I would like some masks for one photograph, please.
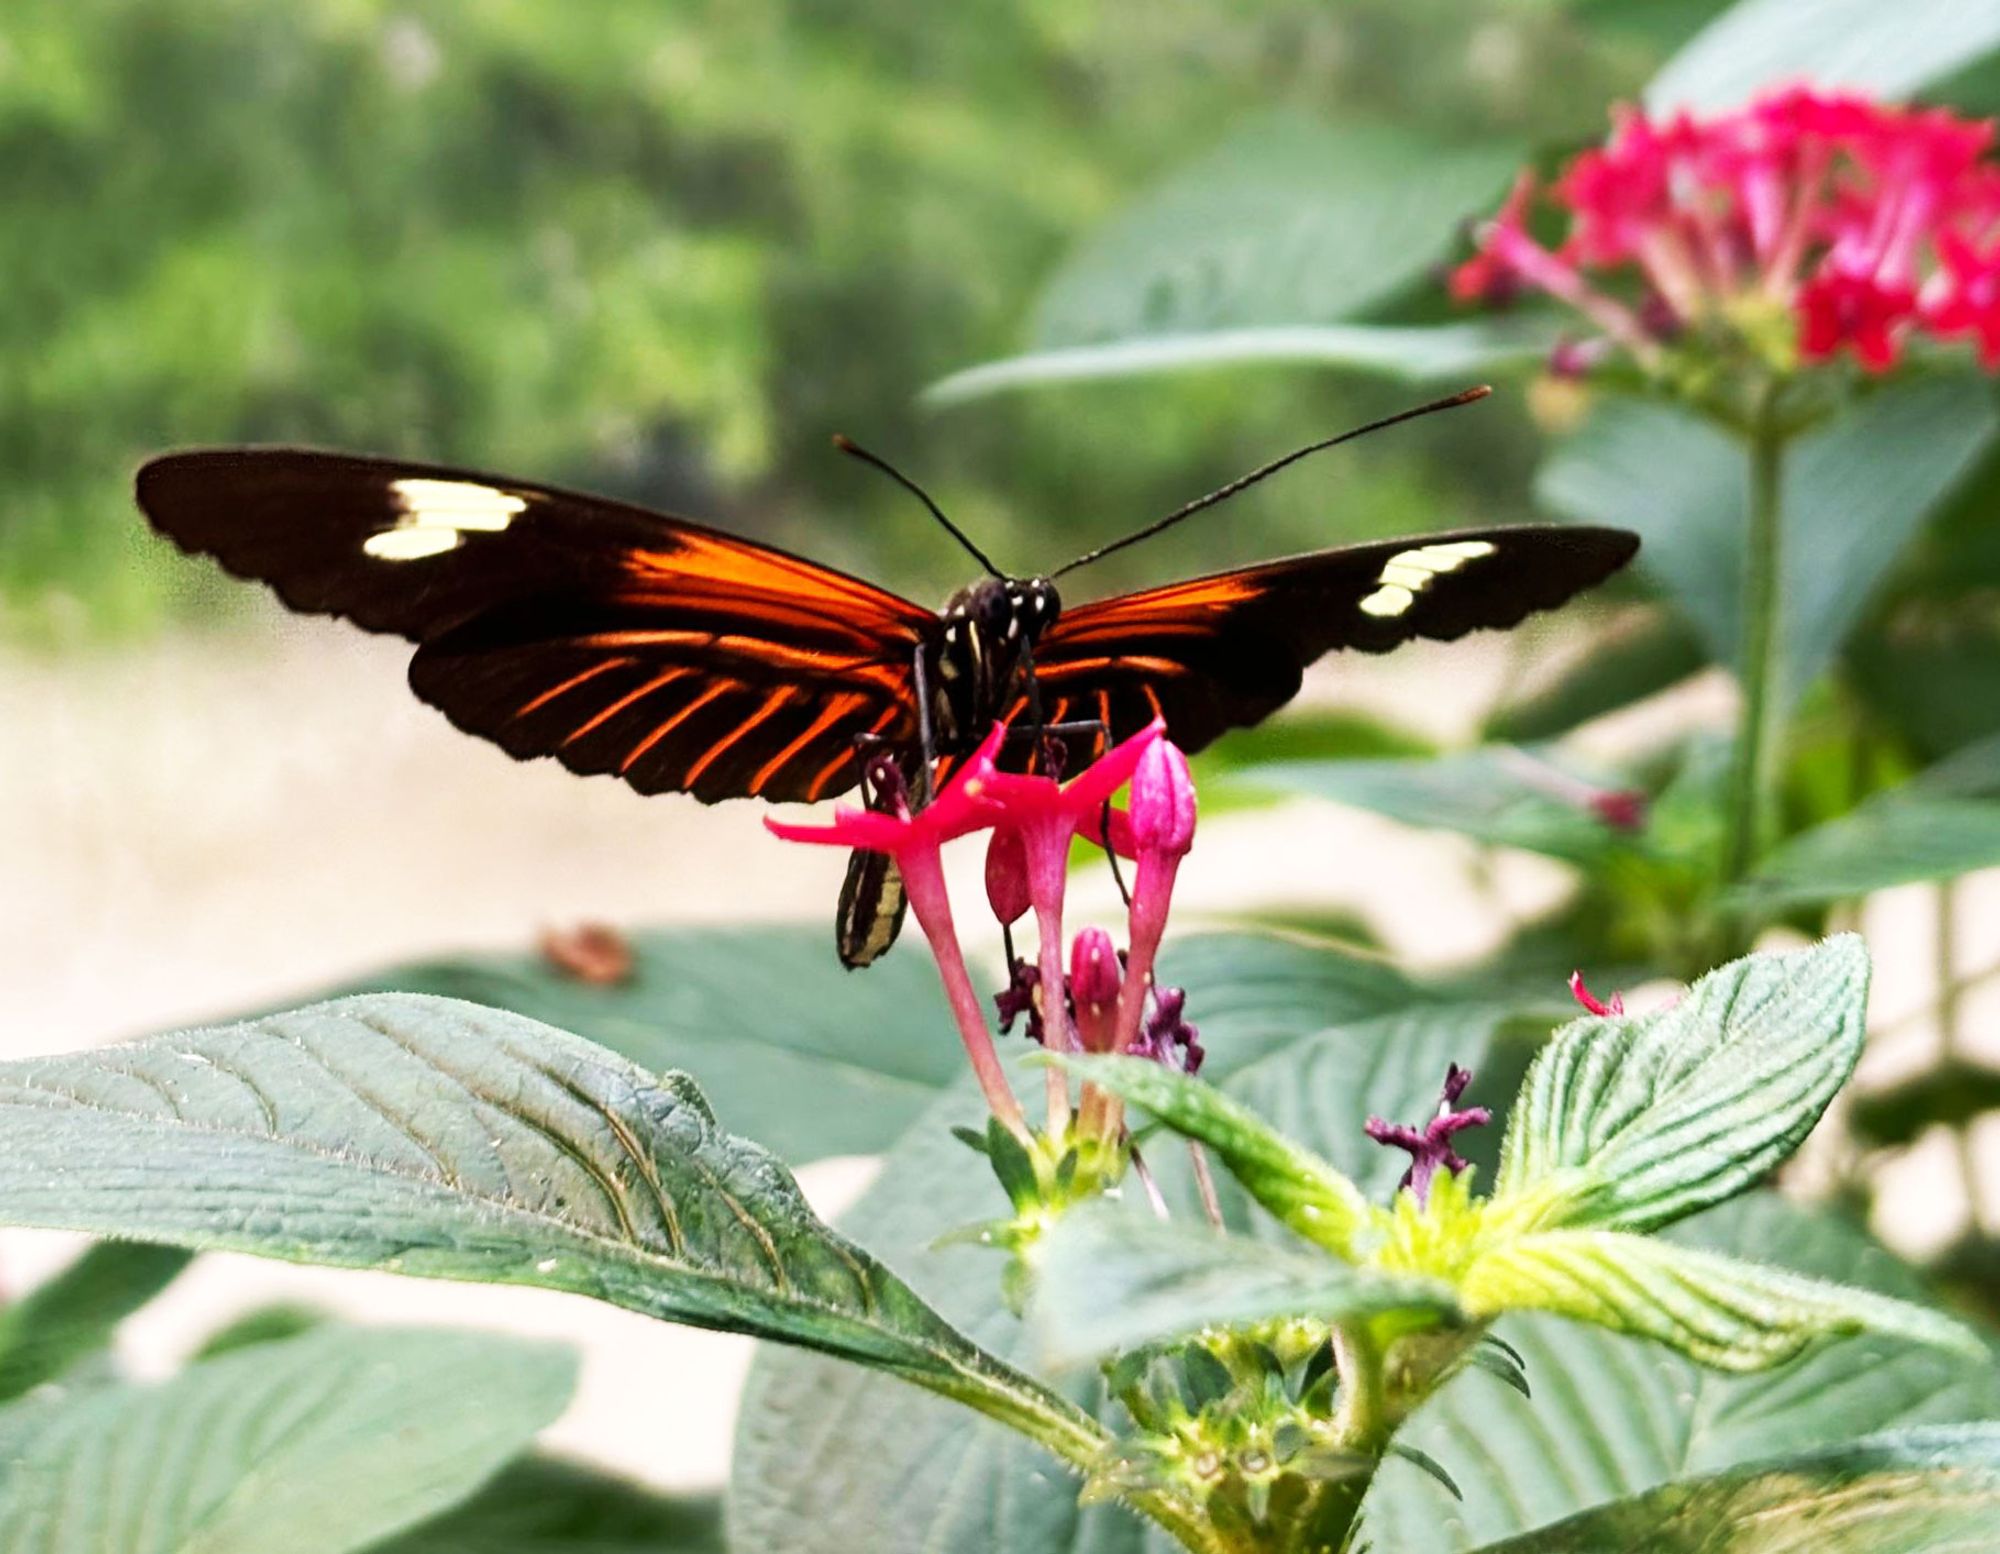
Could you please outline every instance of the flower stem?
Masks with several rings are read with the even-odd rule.
[[[1764,391],[1747,430],[1749,461],[1748,524],[1743,561],[1739,681],[1741,690],[1724,878],[1731,883],[1746,878],[1760,857],[1764,823],[1778,763],[1774,725],[1778,655],[1782,553],[1782,482],[1786,435],[1773,414],[1774,390]]]
[[[991,1111],[1005,1126],[1025,1143],[1031,1138],[1023,1113],[1010,1087],[987,1028],[984,1006],[972,983],[959,944],[938,853],[914,848],[899,860],[908,900],[932,949],[967,1055]]]

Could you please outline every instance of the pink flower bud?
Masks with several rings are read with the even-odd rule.
[[[1110,935],[1101,929],[1093,927],[1081,930],[1074,939],[1071,954],[1069,990],[1077,1028],[1086,1051],[1111,1050],[1115,1043],[1118,1002],[1124,969]]]
[[[1132,777],[1128,818],[1135,849],[1182,857],[1191,849],[1197,814],[1196,793],[1184,754],[1167,739],[1155,741],[1140,758]]]
[[[1031,897],[1026,847],[1021,832],[1013,826],[996,825],[991,834],[985,862],[985,882],[988,902],[997,920],[1004,926],[1010,926],[1021,919],[1030,909]]]

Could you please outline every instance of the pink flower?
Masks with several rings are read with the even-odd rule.
[[[1621,993],[1614,993],[1608,1002],[1601,1001],[1591,994],[1584,982],[1582,972],[1574,970],[1569,982],[1570,991],[1577,1002],[1585,1008],[1588,1013],[1598,1017],[1622,1016],[1625,1012]]]
[[[1005,929],[1033,910],[1040,940],[1037,963],[1010,958],[1010,983],[994,1000],[1003,1033],[1025,1014],[1030,1037],[1057,1051],[1154,1050],[1190,1067],[1201,1059],[1193,1028],[1179,1018],[1184,995],[1162,996],[1152,987],[1152,966],[1164,929],[1178,865],[1192,845],[1198,806],[1186,762],[1157,721],[1115,746],[1070,782],[1000,771],[996,761],[1010,730],[997,726],[929,806],[913,812],[892,780],[887,811],[838,806],[832,824],[805,825],[766,819],[767,829],[789,841],[883,851],[897,861],[912,912],[934,952],[964,1045],[995,1116],[1025,1140],[1032,1138],[995,1052],[983,1007],[971,984],[944,880],[941,857],[943,844],[981,829],[990,830],[984,879],[988,904]],[[1062,917],[1070,846],[1079,835],[1114,847],[1137,863],[1125,955],[1103,929],[1087,929],[1075,936],[1065,977]],[[1085,1087],[1085,1128],[1102,1137],[1117,1138],[1120,1114],[1109,1098]],[[1067,1080],[1053,1067],[1049,1072],[1049,1136],[1061,1140],[1072,1125]],[[1114,812],[1110,799],[1130,782],[1129,809]]]
[[[1010,857],[1002,858],[999,905],[1012,905],[1016,882],[1022,884],[1037,921],[1040,967],[1063,965],[1062,919],[1070,846],[1077,834],[1099,837],[1108,801],[1130,780],[1147,751],[1163,737],[1163,725],[1156,721],[1113,748],[1074,779],[1064,784],[1046,776],[1003,773],[994,764],[997,745],[970,760],[958,785],[966,790],[970,801],[997,806],[1009,830],[1019,836],[1019,865]],[[1076,1050],[1068,1011],[1060,1003],[1046,1004],[1040,1011],[1051,1050]],[[989,898],[994,894],[993,860],[989,851]]]
[[[968,1056],[993,1114],[1020,1137],[1028,1137],[1027,1125],[999,1061],[958,942],[940,857],[943,843],[996,823],[1003,806],[981,792],[973,779],[983,771],[990,772],[1007,730],[997,725],[959,775],[924,808],[912,814],[901,799],[890,814],[840,805],[831,825],[799,825],[765,817],[766,828],[781,839],[805,843],[887,852],[897,863],[911,909],[932,948]]]
[[[1872,373],[1897,365],[1913,334],[1975,338],[1983,366],[2000,369],[2000,318],[1995,317],[1994,257],[2000,242],[2000,173],[1984,159],[1994,144],[1994,125],[1938,109],[1904,110],[1855,95],[1792,87],[1740,110],[1698,119],[1685,113],[1657,119],[1636,108],[1617,109],[1607,141],[1576,156],[1545,193],[1548,204],[1567,219],[1567,233],[1553,251],[1536,242],[1527,229],[1535,191],[1525,176],[1477,238],[1478,252],[1452,276],[1451,292],[1462,301],[1492,301],[1503,291],[1540,290],[1581,313],[1650,372],[1665,363],[1657,344],[1696,324],[1733,332],[1752,350],[1772,355],[1774,337],[1759,321],[1771,307],[1793,322],[1792,342],[1771,359],[1776,369],[1848,356]],[[1572,343],[1561,364],[1571,370],[1583,359]]]
[[[2000,369],[2000,237],[1993,240],[1983,250],[1959,234],[1947,233],[1938,242],[1942,270],[1935,299],[1925,311],[1930,326],[1942,336],[1973,336],[1981,365],[1989,370]]]
[[[1797,302],[1800,323],[1799,348],[1804,360],[1827,360],[1849,347],[1865,368],[1879,372],[1894,366],[1901,353],[1901,326],[1915,316],[1915,296],[1908,288],[1888,285],[1873,275],[1825,273],[1804,285]]]

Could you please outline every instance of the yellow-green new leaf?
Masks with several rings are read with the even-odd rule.
[[[1987,1358],[1986,1348],[1972,1332],[1939,1312],[1893,1298],[1658,1239],[1612,1231],[1557,1230],[1510,1240],[1474,1261],[1458,1291],[1467,1311],[1481,1318],[1521,1310],[1545,1311],[1657,1341],[1707,1366],[1733,1372],[1757,1371],[1779,1364],[1823,1338],[1870,1331]]]
[[[1210,1085],[1147,1060],[1117,1056],[1053,1057],[1063,1068],[1146,1110],[1174,1130],[1209,1145],[1255,1200],[1296,1233],[1350,1261],[1356,1259],[1358,1234],[1369,1224],[1370,1206],[1356,1184],[1313,1152],[1283,1136],[1255,1114]]]

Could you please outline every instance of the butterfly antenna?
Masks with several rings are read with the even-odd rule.
[[[1264,465],[1187,504],[1139,530],[1089,552],[1055,569],[1049,576],[1054,578],[1156,535],[1187,518],[1221,502],[1310,455],[1403,422],[1475,402],[1492,394],[1490,386],[1480,385],[1439,400],[1408,409],[1298,449]]]
[[[836,448],[874,467],[887,475],[919,499],[938,523],[994,578],[1006,577],[957,525],[945,515],[934,500],[916,483],[879,456],[859,446],[843,435],[837,434],[832,439]]]

